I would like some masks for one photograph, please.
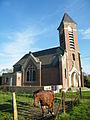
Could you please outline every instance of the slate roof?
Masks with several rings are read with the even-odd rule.
[[[59,27],[57,29],[58,31],[60,27],[63,22],[72,23],[78,24],[66,13],[65,12],[61,22]]]
[[[55,59],[56,61],[56,57],[60,55],[60,54],[63,55],[64,54],[64,50],[60,47],[56,47],[52,48],[40,51],[31,53],[37,58],[39,58],[39,59],[42,63],[43,66],[47,65],[52,64]],[[29,56],[29,54],[27,54],[21,58],[14,66],[19,65],[23,66],[25,62],[28,58]]]

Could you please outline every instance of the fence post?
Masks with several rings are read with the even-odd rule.
[[[77,90],[77,99],[76,100],[78,105],[79,101],[79,92]]]
[[[80,99],[82,96],[81,91],[81,87],[79,88],[80,92]]]
[[[56,117],[57,118],[58,113],[60,108],[61,100],[59,102],[59,104],[58,104],[57,105]],[[57,100],[57,104],[58,102],[58,100],[57,98],[56,102]],[[55,119],[55,120],[56,120],[57,119]]]
[[[18,120],[17,109],[16,100],[15,96],[15,92],[13,92],[13,120]]]
[[[66,112],[65,107],[65,93],[63,89],[62,92],[62,96],[63,108],[63,112],[65,113]]]
[[[72,108],[74,106],[73,101],[73,89],[71,89],[71,93],[72,101]]]

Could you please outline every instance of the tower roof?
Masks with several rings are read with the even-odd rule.
[[[66,22],[67,23],[72,23],[76,24],[76,22],[66,13],[64,13],[64,15],[60,24],[60,25],[57,30],[59,30],[60,27],[62,23]]]
[[[63,22],[74,23],[76,24],[77,23],[73,20],[72,19],[67,13],[64,13],[63,19],[62,20]]]

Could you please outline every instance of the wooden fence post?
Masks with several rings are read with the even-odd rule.
[[[78,105],[79,101],[79,94],[77,90],[77,99],[76,100]]]
[[[72,108],[74,106],[73,101],[73,90],[71,88],[71,95],[72,99],[71,97],[72,101]]]
[[[57,118],[58,113],[60,109],[61,100],[59,100],[59,104],[58,104],[57,105],[56,117]],[[58,102],[58,100],[57,98],[56,102],[57,100],[57,104]],[[55,118],[55,120],[56,120],[56,119]]]
[[[81,91],[81,87],[79,88],[80,92],[80,99],[82,96]]]
[[[13,120],[18,120],[17,109],[16,100],[15,96],[15,92],[13,92]]]
[[[62,96],[63,108],[63,112],[65,113],[66,112],[65,107],[65,93],[63,89],[62,92]]]

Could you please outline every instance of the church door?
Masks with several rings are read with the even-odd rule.
[[[78,87],[79,85],[79,78],[77,73],[75,72],[73,72],[71,76],[71,87]]]

